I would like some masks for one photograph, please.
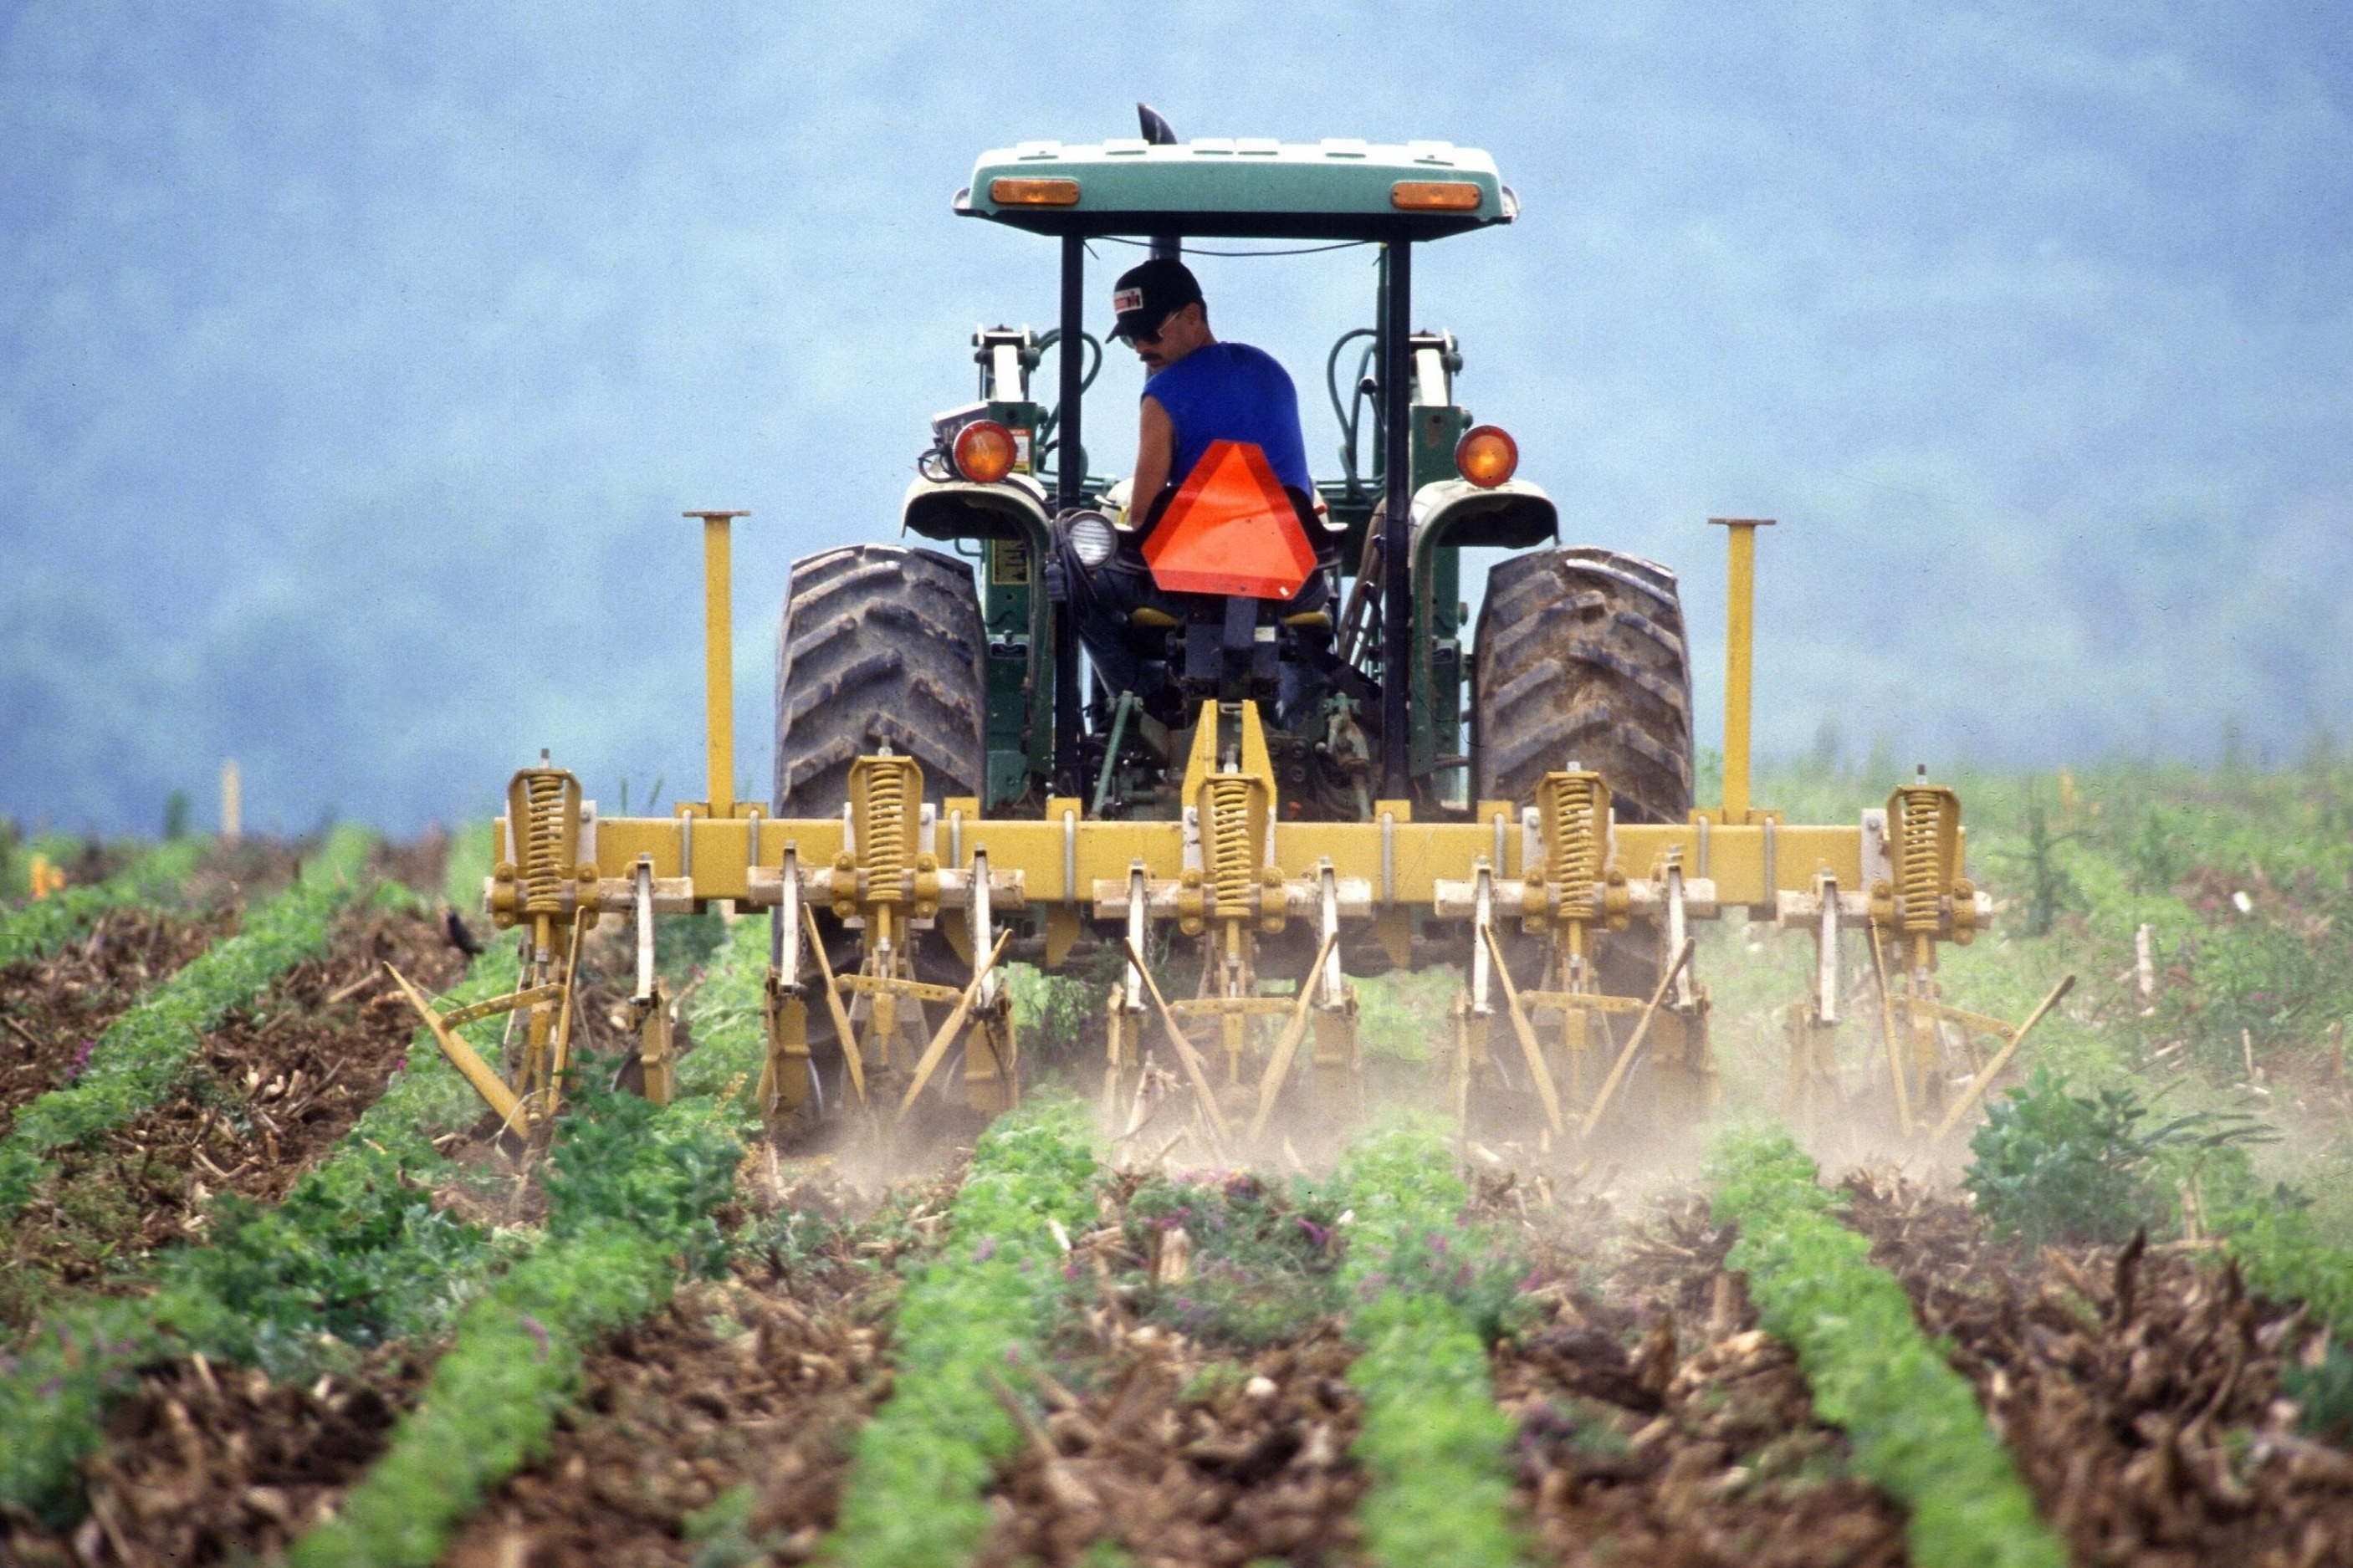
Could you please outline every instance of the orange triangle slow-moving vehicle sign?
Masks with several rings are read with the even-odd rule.
[[[1292,501],[1257,444],[1220,440],[1212,442],[1172,500],[1142,549],[1155,583],[1163,591],[1287,600],[1294,596],[1316,565],[1314,552],[1301,527]]]

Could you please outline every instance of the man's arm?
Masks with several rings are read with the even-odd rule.
[[[1131,487],[1128,521],[1130,527],[1141,527],[1169,476],[1174,452],[1174,426],[1167,413],[1156,399],[1147,396],[1142,398],[1137,454]]]

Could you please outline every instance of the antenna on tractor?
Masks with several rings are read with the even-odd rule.
[[[1136,106],[1141,135],[1149,145],[1176,145],[1179,140],[1173,128],[1164,117],[1147,104],[1139,101]],[[1150,254],[1153,258],[1181,259],[1182,241],[1180,235],[1154,235],[1150,240]]]

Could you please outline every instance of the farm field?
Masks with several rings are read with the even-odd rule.
[[[1972,1130],[1936,1151],[1884,1135],[1860,1110],[1792,1116],[1781,1008],[1807,986],[1811,946],[1732,923],[1701,940],[1720,1082],[1714,1116],[1644,1148],[1550,1152],[1428,1114],[1453,978],[1398,975],[1363,985],[1373,1109],[1325,1153],[1240,1169],[1168,1128],[1112,1142],[1094,1116],[1103,1036],[1084,986],[1017,972],[1029,1097],[994,1123],[941,1119],[925,1136],[772,1147],[754,1115],[767,921],[667,921],[659,954],[687,1046],[670,1106],[610,1091],[630,952],[626,929],[592,938],[583,1067],[552,1154],[512,1153],[385,975],[386,963],[453,1006],[513,988],[513,942],[478,915],[482,835],[393,850],[350,828],[300,846],[125,845],[66,857],[68,889],[0,909],[0,1555],[17,1563],[1125,1564],[2320,1564],[2353,1561],[2353,1109],[2343,1034],[2353,1011],[2353,768],[2320,752],[2291,766],[1965,776],[1972,873],[1999,900],[1995,931],[1947,957],[1953,1002],[2015,1021],[2071,972],[2079,984],[2028,1041]],[[1762,800],[1846,821],[1881,792],[1827,760],[1760,781]],[[1871,1102],[1873,1038],[1858,1027],[1841,1045],[1841,1089]],[[1869,959],[1850,954],[1852,1010],[1869,1014]],[[464,1027],[493,1061],[504,1045],[494,1017]]]

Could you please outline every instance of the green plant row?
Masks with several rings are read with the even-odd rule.
[[[2011,1459],[1988,1424],[1969,1386],[1919,1329],[1901,1283],[1869,1261],[1869,1241],[1835,1217],[1844,1199],[1820,1187],[1816,1164],[1784,1134],[1735,1134],[1720,1143],[1710,1163],[1717,1220],[1737,1222],[1741,1233],[1726,1267],[1745,1271],[1766,1331],[1791,1346],[1807,1375],[1817,1416],[1848,1434],[1856,1470],[1907,1506],[1906,1541],[1913,1563],[1930,1568],[2065,1568],[2066,1551],[2041,1520]]]
[[[207,1031],[233,1008],[256,999],[290,966],[324,950],[333,918],[359,889],[372,838],[364,829],[347,826],[335,830],[296,883],[248,915],[237,935],[214,945],[161,984],[111,1024],[92,1047],[87,1067],[73,1084],[44,1094],[21,1110],[0,1148],[0,1219],[11,1217],[29,1201],[51,1169],[51,1152],[127,1121],[164,1100]]]
[[[1096,1172],[1085,1112],[1067,1100],[1035,1100],[1001,1118],[982,1136],[952,1210],[943,1252],[915,1269],[902,1292],[895,1331],[897,1375],[892,1397],[860,1431],[839,1524],[826,1547],[826,1561],[862,1568],[947,1568],[968,1562],[986,1539],[994,1519],[981,1494],[1021,1439],[999,1398],[999,1383],[1018,1382],[1023,1360],[1035,1360],[1058,1305],[1063,1258],[1048,1222],[1077,1226],[1092,1218]]]
[[[1493,1310],[1480,1311],[1480,1281],[1497,1278],[1492,1265],[1468,1256],[1460,1219],[1470,1197],[1440,1121],[1416,1116],[1382,1124],[1350,1148],[1335,1179],[1354,1216],[1340,1276],[1351,1301],[1349,1335],[1363,1348],[1347,1376],[1366,1399],[1363,1425],[1351,1450],[1373,1481],[1357,1511],[1369,1559],[1390,1568],[1482,1568],[1519,1560],[1525,1545],[1504,1510],[1511,1489],[1512,1422],[1494,1404],[1487,1339],[1500,1325]]]
[[[549,1180],[551,1212],[547,1240],[466,1310],[417,1407],[396,1428],[389,1449],[347,1498],[338,1517],[305,1534],[290,1555],[302,1567],[423,1568],[439,1560],[454,1530],[491,1488],[543,1449],[556,1413],[575,1388],[595,1338],[656,1310],[668,1300],[681,1272],[712,1272],[726,1255],[712,1213],[731,1195],[745,1129],[741,1110],[701,1097],[658,1108],[633,1097],[590,1094],[566,1121]]]
[[[712,982],[697,990],[691,1012],[697,1048],[685,1059],[681,1098],[669,1107],[590,1090],[574,1100],[546,1179],[550,1207],[545,1240],[459,1314],[455,1338],[414,1412],[396,1429],[391,1447],[347,1499],[339,1517],[298,1542],[293,1560],[308,1564],[427,1564],[438,1561],[453,1531],[488,1490],[543,1449],[556,1413],[575,1387],[588,1350],[597,1336],[652,1312],[668,1300],[681,1273],[717,1272],[728,1252],[713,1215],[733,1193],[734,1173],[754,1122],[748,1097],[735,1092],[757,1069],[765,1043],[758,1008],[739,1006],[744,973],[765,975],[765,923],[735,925],[715,956]],[[435,1103],[418,1100],[405,1110],[429,1110]]]
[[[407,1066],[323,1162],[301,1176],[280,1205],[265,1210],[238,1199],[220,1200],[206,1244],[167,1253],[159,1259],[160,1289],[153,1300],[105,1301],[62,1314],[41,1326],[11,1358],[0,1357],[0,1501],[64,1523],[78,1508],[77,1465],[99,1443],[106,1403],[129,1385],[131,1369],[150,1356],[186,1349],[290,1375],[333,1358],[338,1349],[438,1332],[513,1247],[435,1207],[430,1191],[449,1165],[431,1141],[479,1120],[480,1103],[421,1029],[413,1040]],[[501,942],[474,960],[465,982],[441,999],[451,1009],[512,990],[520,964],[512,944]],[[499,1020],[489,1018],[465,1031],[489,1059],[499,1060]]]
[[[196,869],[204,846],[192,839],[158,845],[114,877],[94,884],[69,887],[48,898],[0,912],[0,967],[40,957],[57,949],[102,914],[119,907],[167,898]]]

